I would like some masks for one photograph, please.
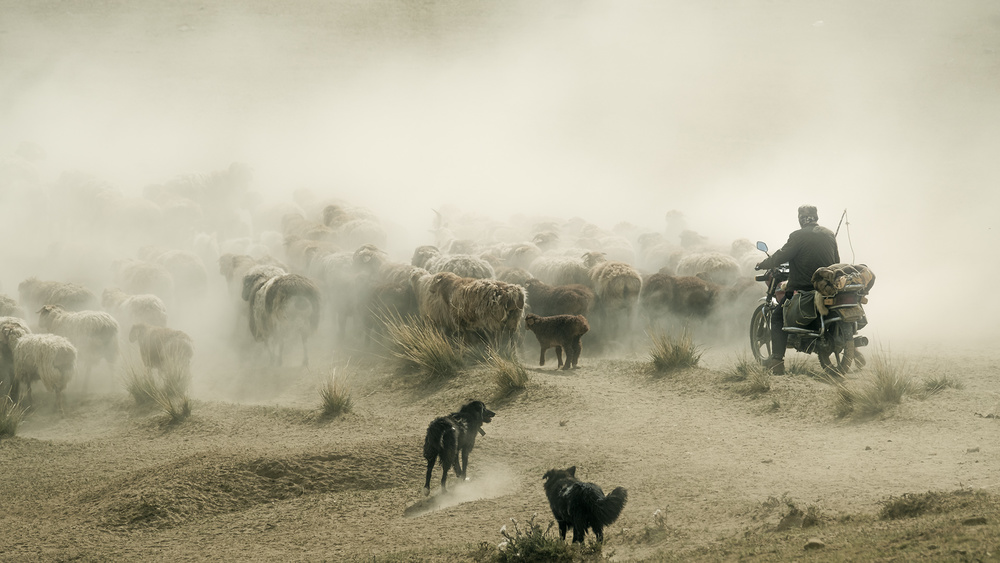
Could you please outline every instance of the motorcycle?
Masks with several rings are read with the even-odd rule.
[[[858,317],[859,306],[866,302],[864,284],[847,284],[834,295],[823,299],[827,314],[818,314],[812,323],[804,327],[786,326],[782,329],[788,333],[788,348],[809,354],[816,353],[821,365],[828,374],[838,376],[848,373],[853,363],[862,368],[866,363],[866,358],[858,348],[869,345],[867,337],[856,334],[868,323],[863,313]],[[767,284],[767,293],[751,316],[750,327],[750,343],[754,358],[759,362],[771,356],[771,317],[784,300],[785,292],[782,282],[788,280],[789,272],[788,264],[783,264],[755,276],[755,280]],[[767,255],[768,247],[764,242],[758,241],[756,247]]]

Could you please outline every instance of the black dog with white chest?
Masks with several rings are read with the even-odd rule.
[[[436,419],[429,425],[425,439],[423,453],[427,463],[425,486],[423,490],[424,496],[429,494],[430,481],[434,464],[439,458],[443,471],[441,482],[442,493],[447,491],[446,482],[449,470],[453,468],[458,478],[465,479],[468,469],[468,457],[475,445],[477,434],[485,435],[481,424],[490,423],[496,413],[490,410],[480,401],[472,401],[463,406],[459,411]]]
[[[587,528],[592,529],[598,542],[603,542],[603,528],[616,521],[627,501],[627,491],[621,487],[616,488],[606,497],[601,488],[593,483],[583,482],[575,478],[576,466],[564,470],[553,469],[546,472],[544,476],[544,489],[555,519],[558,524],[561,539],[565,540],[568,527],[573,526],[573,543],[583,543]]]

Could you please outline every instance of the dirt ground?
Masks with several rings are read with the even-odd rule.
[[[619,520],[606,530],[605,552],[617,560],[736,559],[710,550],[777,529],[790,504],[815,511],[828,526],[784,532],[780,537],[797,545],[818,536],[827,546],[816,558],[842,559],[852,540],[832,524],[872,516],[889,496],[967,488],[1000,495],[1000,451],[998,447],[1000,350],[960,345],[961,335],[945,334],[949,346],[923,347],[904,339],[877,339],[880,317],[872,316],[872,339],[913,382],[946,377],[962,384],[925,398],[910,397],[874,420],[836,417],[834,387],[802,374],[772,378],[770,392],[745,397],[726,375],[747,351],[743,341],[708,344],[700,366],[656,379],[647,370],[646,344],[640,340],[626,353],[595,355],[585,339],[580,369],[567,372],[535,367],[536,346],[530,335],[522,354],[532,376],[526,390],[499,398],[488,370],[474,365],[452,378],[431,382],[376,354],[330,345],[329,333],[313,341],[312,368],[268,369],[240,361],[221,338],[196,339],[192,415],[174,426],[154,409],[139,409],[108,370],[69,384],[65,419],[51,410],[53,397],[36,384],[36,409],[13,438],[0,441],[0,561],[412,561],[470,560],[480,543],[499,545],[501,526],[551,518],[540,480],[546,469],[577,466],[577,476],[604,488],[626,487],[630,498]],[[440,55],[447,70],[439,80],[476,71],[455,62],[470,39],[487,52],[512,30],[528,26],[518,10],[463,2],[307,2],[0,2],[1,99],[34,110],[71,91],[109,99],[109,105],[154,106],[168,120],[209,123],[214,130],[196,139],[169,128],[155,128],[156,140],[174,135],[205,155],[196,169],[217,170],[218,114],[252,112],[261,131],[236,118],[222,122],[230,136],[254,137],[298,131],[309,119],[278,123],[317,92],[288,96],[317,84],[336,86],[370,62],[385,66],[398,54]],[[703,136],[689,135],[668,166],[690,165],[680,182],[702,177],[730,158],[743,163],[771,155],[772,145],[744,140],[806,119],[789,99],[826,92],[822,79],[784,85],[771,66],[751,66],[735,89],[771,77],[790,98],[774,100],[763,87],[757,105],[691,117],[692,124],[708,120]],[[423,496],[422,441],[428,423],[476,398],[498,413],[471,456],[470,480],[445,495]],[[945,117],[978,120],[976,100],[995,83],[996,17],[977,20],[970,33],[948,38],[954,50],[928,52],[929,67],[968,86],[966,103],[950,105]],[[709,18],[736,29],[802,20],[787,40],[823,26],[809,4],[759,1],[728,17],[727,3],[712,4]],[[97,153],[86,129],[64,127],[92,106],[60,106],[37,130],[56,139],[52,159]],[[123,146],[147,143],[151,120],[107,120],[97,111],[89,125]],[[318,386],[333,373],[350,387],[354,410],[335,419],[320,418]],[[865,3],[855,16],[885,25],[859,25],[851,32],[895,41],[894,13],[909,3]],[[6,290],[28,275],[25,256],[2,255]],[[275,159],[351,160],[321,145],[304,155],[276,152]],[[889,276],[878,282],[871,312],[879,299],[913,280]],[[721,125],[736,114],[761,118],[731,136]],[[917,205],[945,207],[941,200],[907,197],[894,211],[902,214]],[[576,3],[558,3],[545,15],[557,24],[574,13]],[[777,45],[768,64],[797,60],[799,52]],[[19,115],[0,107],[1,122],[30,131]],[[934,561],[933,533],[912,555]],[[921,114],[921,100],[906,98],[894,110]],[[948,129],[942,141],[962,148],[969,140]],[[142,164],[123,154],[108,157],[124,167]],[[376,172],[393,166],[375,157],[369,167]],[[894,238],[886,231],[886,265],[888,269]],[[978,538],[974,547],[985,554],[992,540]],[[580,78],[574,96],[596,86]],[[732,86],[726,82],[706,97],[714,100]],[[543,155],[546,146],[511,140]],[[549,113],[530,118],[552,128]],[[653,149],[624,144],[629,155]],[[247,52],[260,55],[252,65],[238,55]],[[49,73],[61,79],[41,88]],[[188,170],[157,170],[161,177]],[[393,141],[364,139],[376,147]],[[229,73],[222,91],[217,77]],[[774,118],[787,109],[789,121]]]
[[[663,378],[651,378],[642,359],[585,358],[577,371],[531,368],[531,384],[513,397],[498,400],[486,370],[473,368],[451,379],[429,384],[416,374],[402,374],[385,360],[357,356],[337,367],[352,389],[354,412],[330,421],[317,417],[319,381],[330,371],[287,368],[267,376],[275,379],[266,396],[243,397],[243,401],[196,401],[190,419],[172,427],[159,412],[137,410],[124,392],[82,395],[70,386],[68,415],[64,420],[44,406],[25,422],[17,438],[0,442],[3,464],[0,554],[7,560],[302,560],[467,559],[479,542],[500,543],[500,527],[531,518],[551,519],[540,478],[547,469],[577,466],[577,475],[606,489],[626,486],[630,499],[619,521],[608,529],[605,550],[613,549],[615,560],[634,560],[703,547],[752,529],[774,527],[783,514],[775,499],[813,508],[826,518],[874,513],[888,496],[965,487],[995,492],[1000,454],[994,445],[1000,396],[995,389],[996,354],[967,357],[894,353],[914,379],[948,376],[965,384],[922,400],[911,399],[874,421],[839,420],[834,414],[832,387],[802,374],[773,378],[771,391],[752,399],[739,395],[725,377],[739,352],[719,348],[708,350],[701,367]],[[422,439],[429,420],[453,410],[469,399],[483,399],[497,414],[471,457],[470,480],[443,497],[438,495],[435,474],[432,503],[422,498]],[[641,531],[652,527],[658,509],[671,533],[667,539],[652,543],[635,540]],[[42,406],[52,398],[43,391],[35,395]],[[258,384],[248,375],[234,375],[249,386]],[[828,555],[842,547],[828,537]]]

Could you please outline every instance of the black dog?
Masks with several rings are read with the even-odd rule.
[[[621,487],[616,488],[606,497],[601,488],[593,483],[582,482],[575,478],[576,466],[564,470],[553,469],[546,472],[544,476],[544,489],[554,516],[559,526],[560,538],[564,540],[569,526],[573,527],[573,543],[583,543],[587,529],[592,528],[598,542],[603,542],[603,528],[614,522],[620,514],[627,501],[627,491]]]
[[[481,427],[483,423],[490,423],[496,413],[486,408],[482,401],[472,401],[461,408],[459,412],[435,419],[428,427],[425,439],[423,454],[428,463],[425,482],[424,495],[429,495],[430,480],[435,462],[439,457],[443,472],[441,483],[442,492],[447,492],[446,483],[449,470],[453,467],[458,478],[465,480],[468,468],[468,457],[475,445],[477,434],[486,435]]]

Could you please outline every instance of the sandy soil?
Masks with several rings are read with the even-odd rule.
[[[351,385],[355,411],[332,421],[316,417],[318,383],[326,373],[289,368],[266,375],[280,381],[279,392],[255,405],[197,400],[191,419],[172,427],[161,413],[136,410],[125,393],[83,396],[70,390],[69,415],[63,420],[46,407],[50,395],[37,393],[42,408],[25,422],[17,438],[0,443],[3,465],[0,553],[8,560],[108,559],[343,560],[405,556],[420,560],[469,557],[478,542],[500,542],[499,530],[511,519],[550,518],[540,479],[546,469],[576,465],[579,477],[605,487],[626,486],[631,498],[619,521],[608,530],[606,545],[619,560],[641,559],[666,546],[675,551],[707,545],[745,530],[775,525],[782,515],[772,501],[784,498],[828,516],[874,513],[888,495],[969,487],[995,492],[1000,453],[993,448],[1000,397],[993,386],[997,355],[957,358],[896,354],[916,380],[947,375],[965,384],[923,400],[909,399],[881,419],[861,422],[835,418],[832,388],[803,375],[774,378],[772,391],[754,399],[741,397],[723,375],[734,364],[735,350],[711,349],[700,367],[660,379],[652,378],[638,359],[588,359],[576,372],[532,369],[532,384],[512,398],[498,400],[485,370],[475,368],[444,382],[429,384],[377,360],[357,357],[338,371]],[[470,480],[442,498],[434,487],[433,503],[422,498],[422,438],[428,421],[472,398],[484,399],[498,414],[472,456]],[[665,545],[633,541],[638,531],[653,526],[653,512],[660,509],[672,534]]]

